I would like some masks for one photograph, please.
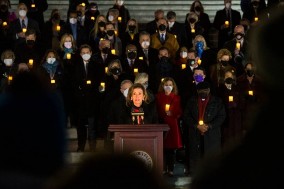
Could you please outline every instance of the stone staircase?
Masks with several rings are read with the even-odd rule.
[[[154,11],[158,9],[163,9],[166,13],[171,10],[175,11],[177,15],[177,20],[183,23],[185,19],[185,16],[188,12],[193,1],[183,0],[174,1],[168,0],[148,0],[144,1],[140,0],[125,0],[125,5],[128,9],[131,17],[137,19],[139,24],[140,23],[142,24],[153,20],[154,15]],[[60,10],[63,19],[65,20],[67,16],[67,12],[69,4],[69,0],[48,0],[49,8],[44,14],[46,21],[50,16],[51,10],[56,8]],[[209,16],[212,23],[217,10],[224,8],[224,0],[202,0],[203,5],[206,12]],[[102,14],[106,15],[108,9],[112,7],[114,3],[114,0],[89,0],[89,2],[96,2],[101,13]],[[232,8],[241,12],[240,7],[240,1],[234,0]],[[18,0],[11,0],[12,8],[15,11],[17,7]]]

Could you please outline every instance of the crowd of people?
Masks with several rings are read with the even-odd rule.
[[[185,16],[185,23],[180,23],[174,10],[165,10],[159,9],[155,11],[153,20],[148,22],[143,30],[139,29],[139,18],[133,18],[122,0],[115,0],[114,7],[110,7],[106,15],[100,13],[99,6],[95,1],[81,0],[70,1],[66,20],[61,19],[62,10],[52,9],[50,17],[45,21],[43,14],[48,8],[48,1],[20,0],[15,12],[11,11],[10,0],[0,0],[0,47],[1,61],[0,65],[1,95],[13,91],[12,84],[17,75],[24,72],[32,72],[40,77],[49,90],[57,94],[64,107],[65,127],[73,127],[77,129],[78,146],[77,151],[82,153],[88,140],[91,152],[96,150],[96,141],[98,137],[108,138],[108,124],[134,124],[167,123],[171,130],[165,135],[164,146],[165,164],[164,173],[172,177],[176,158],[176,152],[181,149],[185,150],[185,174],[193,175],[199,161],[206,154],[218,151],[236,141],[243,138],[250,129],[249,124],[254,112],[266,99],[263,93],[263,79],[258,75],[256,54],[252,49],[253,44],[251,39],[260,22],[268,22],[270,17],[284,2],[268,0],[268,4],[263,0],[241,0],[242,13],[232,8],[233,0],[224,0],[224,8],[217,10],[212,24],[200,0],[194,0]],[[212,28],[218,31],[218,46],[214,47],[213,43],[209,36]],[[132,113],[143,113],[142,117],[132,120]]]

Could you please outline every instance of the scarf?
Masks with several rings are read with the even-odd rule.
[[[57,68],[58,64],[59,65],[58,61],[56,61],[52,64],[50,64],[46,62],[42,64],[43,67],[51,77],[52,78],[53,78],[56,72]]]

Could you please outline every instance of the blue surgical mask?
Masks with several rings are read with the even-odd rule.
[[[197,83],[202,82],[204,81],[204,79],[202,75],[195,75],[194,78],[195,82],[199,82]]]

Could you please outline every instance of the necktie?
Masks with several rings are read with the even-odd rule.
[[[105,54],[103,54],[103,61],[104,63],[107,57],[107,55]]]
[[[161,39],[160,39],[163,44],[165,40],[164,35],[165,34],[161,34]]]
[[[148,49],[143,49],[143,51],[147,59],[148,59]]]
[[[86,76],[87,74],[87,69],[88,63],[86,63],[88,62],[84,63],[85,70]]]
[[[26,28],[26,27],[24,19],[22,21],[22,28]]]

